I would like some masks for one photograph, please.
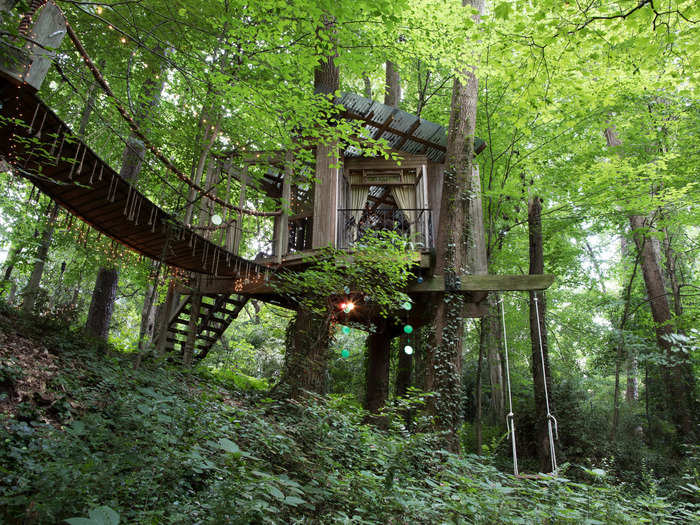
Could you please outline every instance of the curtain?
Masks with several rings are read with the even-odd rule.
[[[351,215],[353,222],[348,231],[350,235],[349,242],[355,242],[357,239],[359,222],[362,217],[363,211],[369,192],[370,186],[350,186],[350,201]]]
[[[395,185],[391,187],[392,194],[398,206],[402,211],[406,217],[409,223],[410,238],[413,242],[416,231],[416,189],[415,185]]]

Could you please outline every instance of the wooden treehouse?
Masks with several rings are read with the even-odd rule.
[[[329,246],[350,252],[372,230],[389,230],[404,235],[414,253],[416,278],[405,291],[415,300],[409,321],[416,327],[429,322],[429,312],[420,306],[428,304],[425,294],[441,293],[446,290],[444,277],[433,275],[435,264],[435,246],[439,219],[447,136],[443,127],[400,110],[348,92],[337,101],[342,108],[342,117],[362,122],[367,137],[387,140],[389,157],[366,157],[353,147],[343,151],[333,151],[329,161],[326,149],[316,153],[315,184],[293,182],[308,179],[308,175],[297,177],[284,164],[291,157],[289,152],[260,152],[247,155],[238,176],[244,197],[248,170],[253,166],[265,166],[264,176],[256,185],[267,197],[278,200],[282,213],[273,219],[272,238],[263,244],[270,249],[259,253],[255,261],[270,268],[303,269],[307,258],[321,248]],[[461,275],[454,285],[467,297],[465,317],[484,316],[488,292],[504,290],[543,290],[554,281],[551,275]],[[246,282],[240,278],[207,276],[197,282],[201,294],[233,294],[294,307],[276,292],[273,284],[267,280]],[[474,225],[475,257],[485,268],[485,251],[480,197],[471,201],[477,218]],[[474,149],[478,155],[487,145],[477,137]],[[479,186],[479,176],[476,170],[473,176],[475,186]],[[352,316],[341,315],[342,321],[352,322]]]
[[[36,94],[51,64],[52,53],[67,32],[99,85],[110,91],[56,4],[46,3],[35,15],[26,32],[27,40],[0,40],[0,115],[5,123],[0,130],[0,154],[16,171],[97,232],[138,253],[184,271],[188,277],[169,291],[156,340],[159,348],[201,360],[251,298],[295,308],[288,298],[281,296],[270,282],[279,268],[303,269],[305,258],[326,245],[351,252],[371,230],[391,230],[405,236],[415,254],[415,279],[406,290],[417,307],[410,312],[409,322],[418,327],[428,321],[426,294],[438,294],[448,289],[466,294],[466,316],[482,317],[488,292],[502,290],[543,290],[554,281],[551,275],[461,275],[447,283],[443,276],[434,275],[434,251],[440,214],[447,135],[445,128],[395,108],[350,93],[337,100],[343,118],[361,123],[364,136],[386,140],[391,158],[369,157],[352,148],[342,151],[326,144],[315,147],[315,164],[302,168],[312,173],[293,173],[290,152],[259,152],[214,159],[207,168],[205,188],[228,181],[239,186],[237,203],[226,190],[227,203],[238,211],[226,210],[224,228],[212,232],[200,227],[211,223],[221,196],[202,195],[198,226],[168,214],[97,156]],[[245,259],[241,252],[247,192],[256,192],[275,202],[277,211],[267,214],[269,240],[255,240],[257,254]],[[481,205],[479,197],[474,199],[474,259],[485,260]],[[159,161],[184,181],[184,175],[153,147],[149,148]],[[476,139],[476,154],[484,150],[485,142]],[[14,4],[0,1],[0,14]]]

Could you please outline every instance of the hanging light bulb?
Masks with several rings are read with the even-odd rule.
[[[414,351],[413,347],[409,345],[404,346],[404,350],[405,354],[410,355],[412,355]]]
[[[402,304],[402,308],[407,311],[412,309],[412,305],[410,301],[407,301]]]
[[[222,224],[222,217],[217,214],[216,214],[211,217],[211,221],[214,225],[218,226]]]
[[[349,334],[351,330],[350,331],[350,327],[346,326],[343,326],[342,329],[343,334]]]
[[[413,328],[410,324],[406,324],[403,329],[406,334],[410,334],[413,332]]]
[[[341,355],[344,359],[345,358],[349,357],[350,354],[348,349],[344,349],[341,351]]]

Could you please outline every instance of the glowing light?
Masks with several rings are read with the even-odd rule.
[[[126,39],[125,37],[121,37],[120,39],[121,43],[126,43]]]
[[[350,354],[348,349],[343,349],[341,352],[341,356],[344,358],[348,358]]]
[[[346,314],[351,312],[355,308],[355,304],[353,302],[347,301],[349,302],[344,302],[339,305],[339,306]]]
[[[423,282],[424,281],[423,277],[419,276],[417,279],[417,283],[419,284]]]
[[[349,334],[351,330],[350,327],[346,326],[343,326],[342,328],[342,332],[347,335],[348,334]]]
[[[347,286],[344,287],[344,292],[347,294],[351,293],[350,292],[350,288]]]
[[[98,14],[102,14],[103,10],[104,9],[100,6],[97,7],[97,12]]]
[[[402,304],[402,308],[406,310],[410,310],[412,309],[412,305],[410,301],[407,301]]]
[[[221,225],[222,221],[222,219],[218,214],[217,216],[216,214],[212,216],[211,219],[212,224],[217,225],[215,226]]]
[[[403,329],[406,334],[409,334],[413,332],[413,328],[411,325],[407,324],[408,325],[405,325]]]
[[[409,346],[411,345],[406,345],[404,348],[404,350],[405,354],[410,355],[412,355],[414,351],[413,347]]]

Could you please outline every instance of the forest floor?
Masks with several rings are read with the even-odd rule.
[[[520,480],[496,470],[488,458],[467,455],[459,457],[440,449],[438,436],[431,433],[407,433],[398,420],[390,431],[379,431],[362,423],[363,413],[337,398],[313,399],[300,403],[272,398],[267,391],[241,389],[235,373],[223,378],[203,371],[185,372],[169,364],[149,362],[135,370],[133,355],[120,353],[55,323],[24,319],[4,307],[0,315],[0,522],[29,524],[70,522],[75,524],[154,523],[411,523],[686,523],[699,518],[691,506],[649,494],[632,494],[627,486],[611,484],[603,472],[590,471],[590,482],[576,482],[561,476],[534,480]]]

